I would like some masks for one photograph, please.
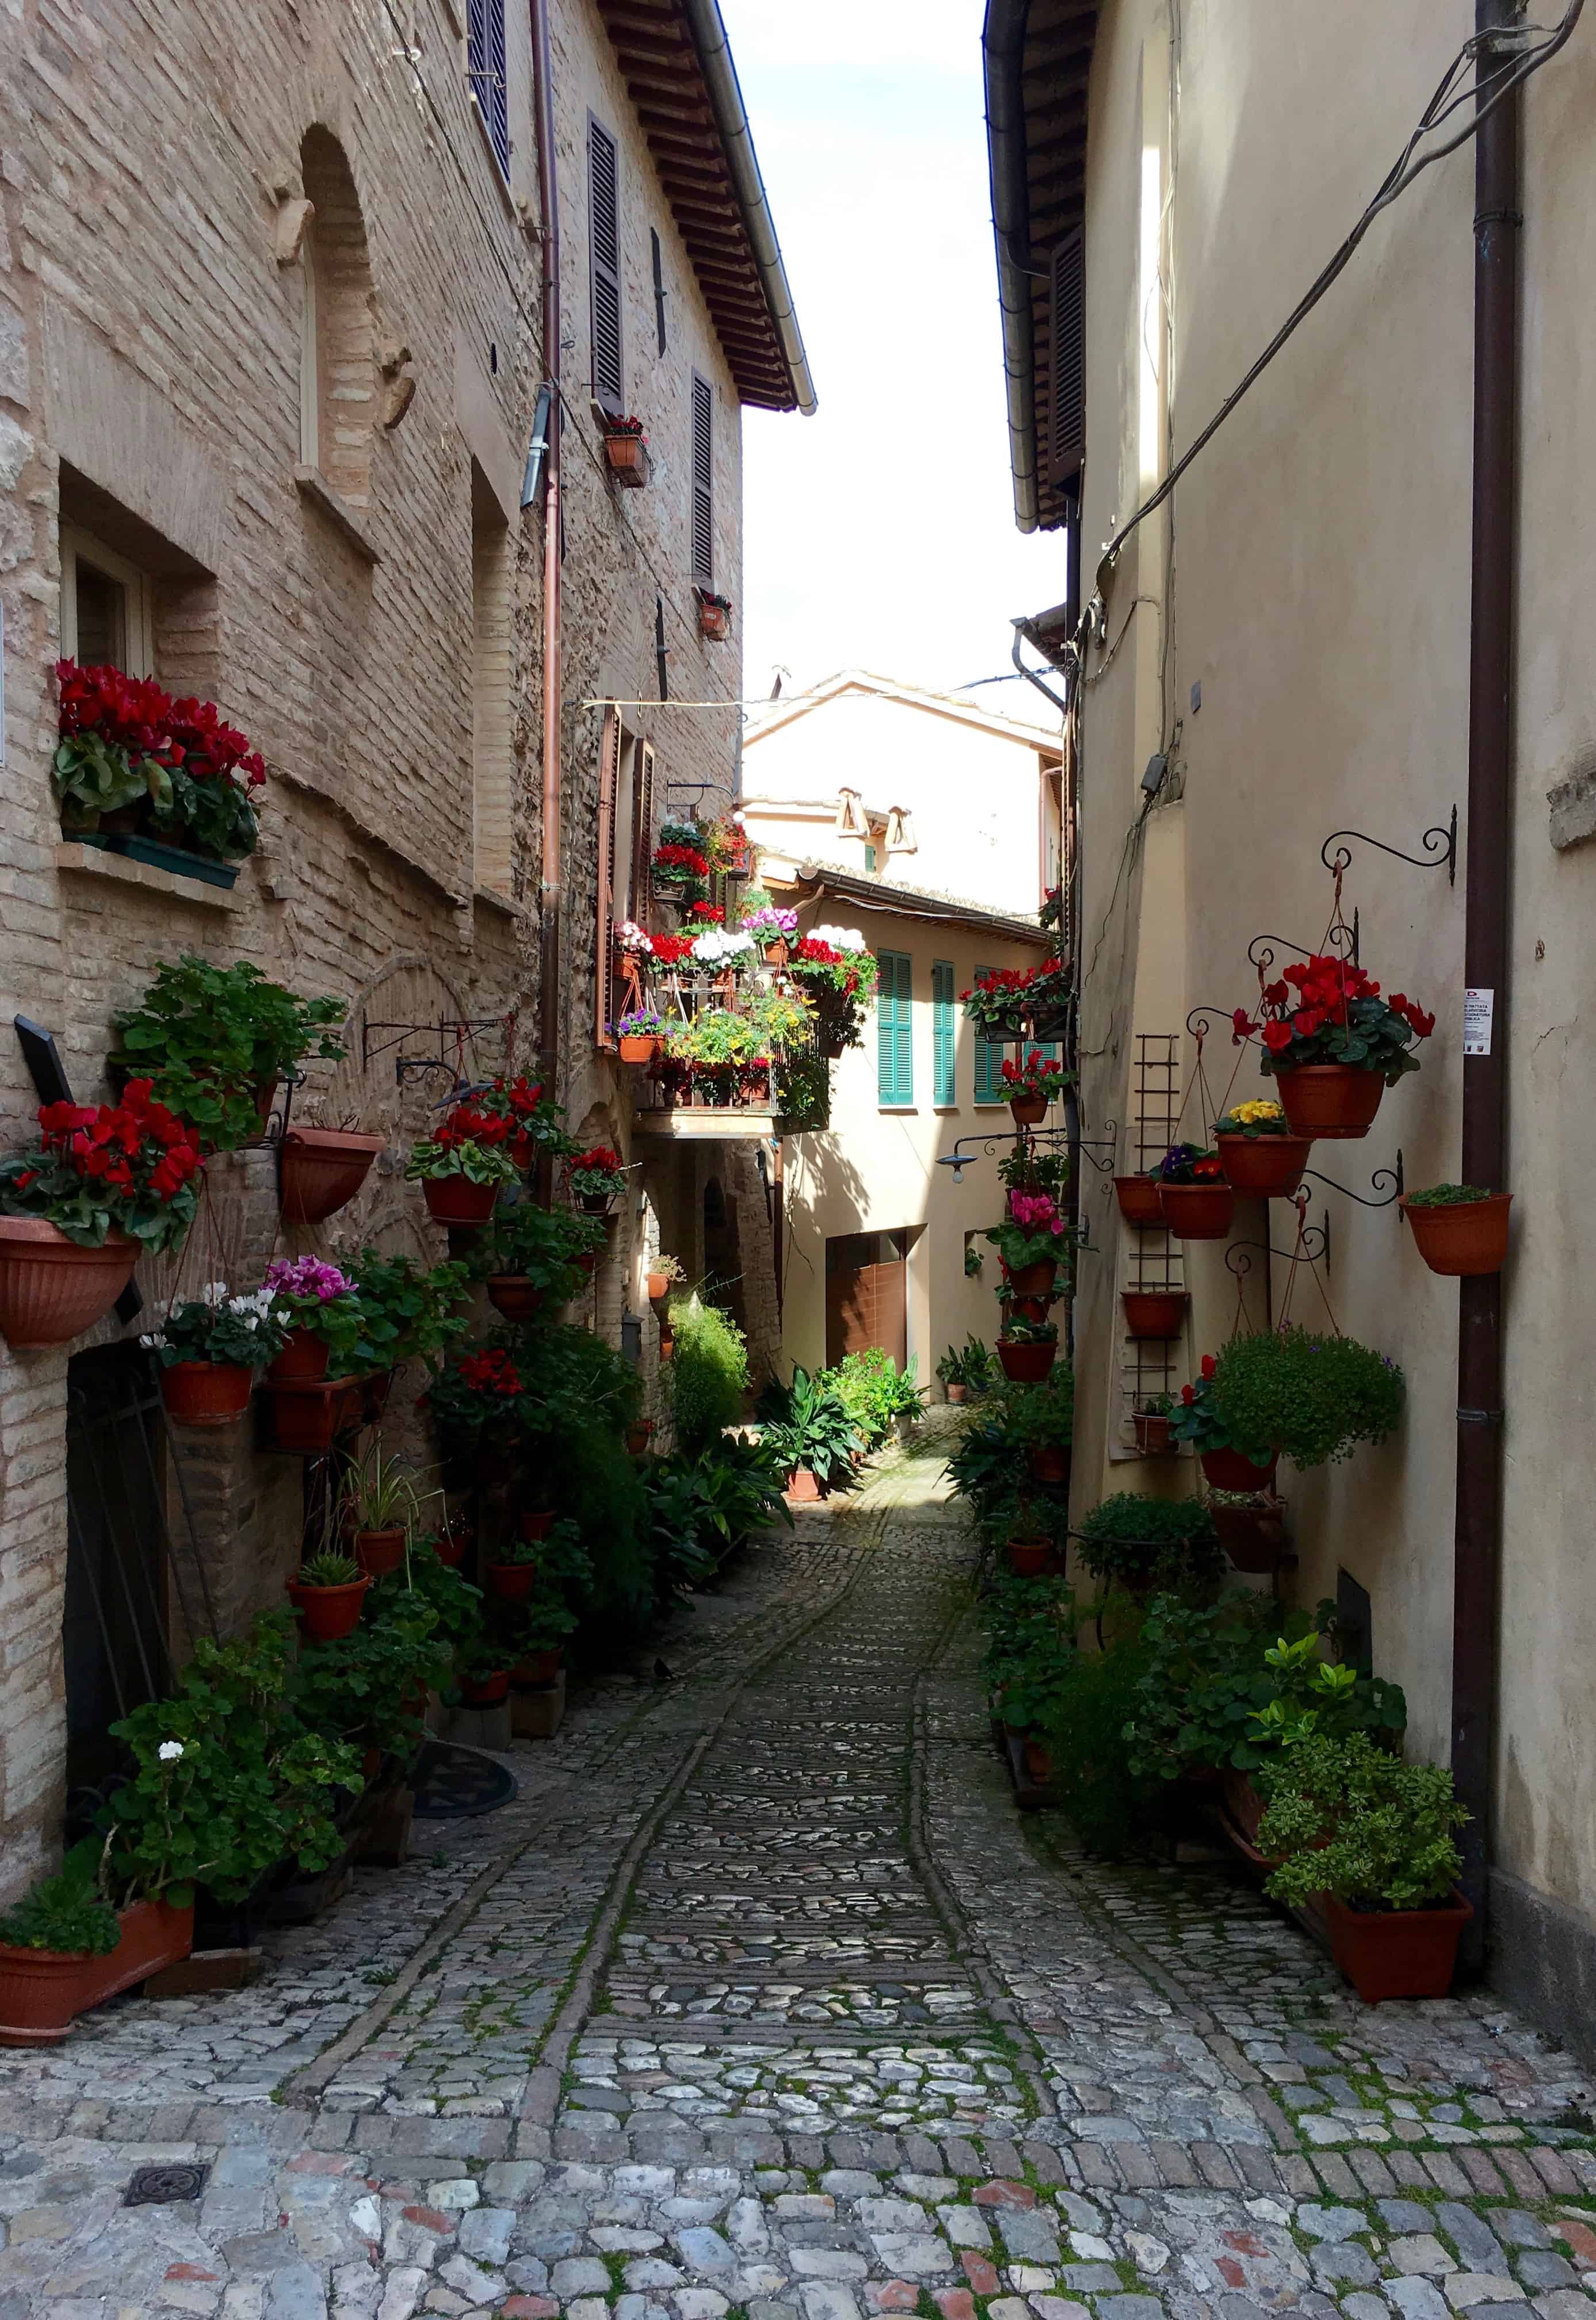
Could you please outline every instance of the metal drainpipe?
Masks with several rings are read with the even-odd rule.
[[[1516,94],[1483,123],[1476,148],[1474,391],[1470,714],[1465,983],[1493,995],[1491,1052],[1464,1060],[1462,1171],[1464,1181],[1501,1190],[1505,1162],[1507,1029],[1518,372],[1520,96]],[[1474,1817],[1462,1834],[1464,1889],[1477,1912],[1465,1939],[1465,1962],[1478,1968],[1485,1955],[1501,1511],[1502,1354],[1500,1276],[1461,1280],[1457,1377],[1452,1765],[1458,1796]],[[1515,0],[1476,0],[1477,30],[1489,34],[1514,22]]]
[[[554,103],[549,0],[529,0],[536,88],[534,110],[541,225],[541,320],[545,376],[552,387],[545,482],[542,632],[543,663],[540,985],[540,1042],[545,1083],[558,1091],[560,1010],[559,976],[561,898],[561,747],[562,705],[560,652],[561,530],[560,458],[563,411],[560,397],[560,244]]]

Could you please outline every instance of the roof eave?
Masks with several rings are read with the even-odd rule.
[[[838,871],[822,865],[806,862],[797,865],[794,885],[811,899],[830,893],[862,908],[900,917],[975,926],[1011,939],[1029,942],[1044,948],[1052,947],[1056,937],[1034,923],[970,904],[892,885],[878,879]]]

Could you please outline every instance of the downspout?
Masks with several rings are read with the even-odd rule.
[[[1468,821],[1465,897],[1465,985],[1489,997],[1492,1017],[1487,1053],[1465,1056],[1462,1116],[1463,1181],[1501,1190],[1505,1158],[1515,532],[1516,529],[1520,95],[1516,92],[1483,122],[1476,144],[1474,464]],[[1476,1913],[1465,1938],[1465,1957],[1477,1969],[1484,1956],[1492,1791],[1501,1500],[1502,1347],[1500,1275],[1460,1281],[1457,1382],[1452,1729],[1452,1765],[1457,1795],[1473,1817],[1461,1835],[1465,1890]],[[1488,36],[1514,23],[1516,0],[1476,0],[1476,30]]]
[[[1005,388],[1015,519],[1021,532],[1035,532],[1038,521],[1031,282],[1037,271],[1030,256],[1022,62],[1030,0],[989,0],[982,35],[991,195],[1002,322]]]
[[[564,414],[560,394],[560,250],[555,117],[549,0],[529,0],[535,80],[535,125],[541,227],[541,322],[545,376],[552,388],[545,473],[542,630],[543,671],[540,979],[540,1045],[544,1083],[558,1091],[559,1065],[561,889],[561,548],[560,446]]]

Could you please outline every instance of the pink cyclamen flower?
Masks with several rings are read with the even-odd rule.
[[[325,1302],[349,1291],[355,1284],[336,1266],[309,1255],[295,1260],[274,1260],[266,1270],[262,1286],[286,1295]]]

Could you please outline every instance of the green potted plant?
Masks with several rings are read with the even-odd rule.
[[[158,1330],[141,1337],[141,1345],[156,1353],[160,1367],[160,1391],[167,1413],[175,1422],[207,1427],[232,1423],[248,1409],[257,1373],[281,1354],[287,1333],[275,1309],[273,1293],[265,1288],[250,1294],[232,1295],[224,1281],[208,1283],[197,1297],[169,1309]]]
[[[1052,1322],[1027,1320],[1013,1317],[1005,1319],[995,1351],[1005,1376],[1012,1382],[1036,1383],[1050,1373],[1056,1355],[1057,1328]]]
[[[347,1013],[345,1001],[332,997],[306,1001],[271,981],[248,961],[223,967],[192,954],[161,965],[138,1007],[113,1018],[120,1044],[111,1067],[152,1082],[154,1097],[195,1128],[204,1151],[231,1151],[262,1136],[278,1079],[310,1059],[338,1061],[345,1053],[338,1030]]]
[[[1222,1239],[1231,1225],[1236,1195],[1224,1178],[1222,1164],[1217,1153],[1189,1144],[1176,1144],[1166,1153],[1156,1172],[1161,1215],[1170,1233],[1178,1238]]]
[[[1303,1468],[1346,1458],[1360,1444],[1383,1442],[1401,1422],[1405,1389],[1402,1373],[1389,1358],[1335,1333],[1292,1327],[1233,1339],[1219,1355],[1211,1388],[1215,1409],[1236,1441],[1283,1455]]]
[[[1133,1427],[1138,1449],[1143,1456],[1167,1455],[1173,1447],[1171,1430],[1174,1404],[1170,1394],[1163,1392],[1139,1399],[1133,1418]]]
[[[1375,1115],[1384,1088],[1419,1067],[1411,1045],[1433,1033],[1436,1018],[1401,993],[1387,998],[1362,967],[1334,954],[1311,956],[1285,969],[1282,981],[1265,987],[1257,1017],[1236,1010],[1233,1030],[1238,1040],[1262,1034],[1261,1071],[1274,1078],[1292,1133],[1300,1137],[1343,1140],[1365,1136]]]
[[[509,1320],[519,1323],[532,1319],[548,1304],[564,1306],[576,1294],[583,1276],[606,1241],[602,1219],[564,1209],[547,1210],[524,1196],[499,1207],[483,1234],[472,1265],[476,1276],[485,1281],[489,1301]]]
[[[505,1114],[472,1101],[464,1101],[451,1107],[433,1136],[413,1145],[404,1171],[407,1181],[420,1182],[428,1210],[434,1222],[451,1228],[480,1228],[493,1213],[502,1188],[520,1177],[523,1168],[513,1148],[514,1125]]]
[[[1259,1198],[1289,1198],[1297,1191],[1312,1148],[1311,1137],[1293,1135],[1283,1105],[1265,1100],[1250,1100],[1231,1107],[1215,1122],[1215,1145],[1226,1178],[1236,1192]]]
[[[397,1569],[404,1560],[409,1535],[420,1524],[421,1509],[413,1469],[399,1455],[384,1456],[380,1436],[344,1472],[340,1495],[340,1509],[345,1528],[351,1536],[359,1568],[376,1579]]]
[[[62,1871],[36,1883],[22,1899],[0,1914],[0,2045],[38,2045],[60,2043],[82,2004],[90,1971],[116,1950],[122,1932],[117,1915],[95,1880],[103,1847],[93,1838],[68,1854]]]
[[[0,1165],[0,1330],[17,1351],[65,1344],[106,1316],[127,1286],[140,1255],[167,1252],[181,1244],[195,1213],[201,1159],[191,1130],[152,1096],[148,1080],[131,1082],[116,1106],[87,1107],[61,1101],[39,1110],[40,1144]]]
[[[545,1536],[541,1533],[529,1537],[524,1532],[521,1536],[505,1538],[491,1550],[491,1558],[485,1563],[484,1573],[489,1596],[505,1601],[521,1601],[530,1593],[545,1552]]]
[[[1404,1763],[1357,1732],[1332,1739],[1311,1734],[1257,1772],[1269,1807],[1257,1828],[1257,1846],[1274,1864],[1265,1889],[1272,1897],[1299,1908],[1322,1897],[1335,1962],[1367,2004],[1392,1998],[1443,1998],[1450,1988],[1460,1935],[1473,1912],[1455,1887],[1461,1865],[1454,1834],[1470,1817],[1455,1797],[1451,1772],[1441,1767]]]
[[[359,1334],[349,1360],[353,1373],[367,1381],[365,1413],[368,1420],[379,1416],[395,1368],[409,1360],[433,1361],[465,1333],[470,1322],[467,1294],[472,1271],[466,1264],[449,1260],[429,1268],[405,1254],[391,1255],[373,1247],[363,1247],[341,1267],[353,1284],[359,1312]]]
[[[1066,1221],[1049,1193],[1012,1191],[1008,1195],[1009,1217],[1002,1226],[986,1230],[984,1237],[998,1250],[1008,1288],[1018,1297],[1044,1300],[1053,1290],[1066,1241]]]
[[[579,1209],[587,1215],[608,1216],[615,1199],[625,1191],[628,1170],[620,1155],[606,1146],[597,1146],[572,1158],[567,1165],[567,1183]]]
[[[458,1654],[458,1668],[462,1703],[467,1709],[478,1710],[499,1704],[506,1699],[510,1683],[511,1653],[506,1642],[484,1636],[471,1643]]]
[[[813,1375],[795,1364],[790,1387],[773,1381],[755,1407],[762,1423],[762,1441],[782,1464],[789,1477],[787,1495],[793,1502],[807,1502],[824,1497],[850,1476],[854,1453],[863,1446],[843,1400],[824,1375]]]
[[[1271,1491],[1279,1454],[1262,1442],[1242,1443],[1221,1411],[1213,1388],[1219,1364],[1215,1356],[1203,1355],[1196,1381],[1183,1387],[1170,1423],[1171,1438],[1178,1445],[1189,1445],[1197,1452],[1205,1479],[1212,1488],[1238,1493]]]
[[[1073,1439],[1074,1396],[1073,1369],[1067,1362],[1056,1362],[1045,1380],[1035,1385],[1009,1387],[1003,1397],[1001,1420],[1016,1444],[1025,1447],[1031,1480],[1059,1487],[1067,1485],[1070,1478]]]
[[[555,1593],[539,1594],[518,1609],[505,1639],[514,1654],[510,1672],[511,1682],[519,1690],[542,1689],[558,1681],[565,1644],[577,1624],[575,1616]]]
[[[1179,1592],[1212,1584],[1223,1569],[1215,1527],[1207,1508],[1197,1499],[1164,1500],[1121,1492],[1102,1501],[1084,1518],[1077,1534],[1081,1561],[1088,1571],[1109,1584],[1117,1581],[1135,1593],[1155,1587]]]
[[[936,1376],[943,1383],[949,1404],[963,1404],[972,1391],[981,1392],[991,1382],[993,1367],[992,1353],[984,1342],[971,1335],[962,1349],[949,1346],[936,1365]]]
[[[304,1559],[296,1575],[286,1583],[303,1636],[313,1642],[333,1641],[350,1633],[359,1620],[365,1595],[373,1578],[353,1559],[338,1552],[325,1551]]]
[[[385,1757],[409,1763],[423,1736],[428,1694],[449,1684],[453,1655],[436,1609],[422,1594],[390,1579],[375,1590],[365,1617],[344,1637],[302,1645],[294,1670],[293,1705],[301,1725],[330,1742],[355,1749],[368,1778],[375,1777]]]
[[[1512,1193],[1492,1194],[1482,1187],[1444,1183],[1404,1195],[1399,1202],[1423,1261],[1433,1273],[1448,1277],[1487,1275],[1500,1272],[1506,1259]]]

